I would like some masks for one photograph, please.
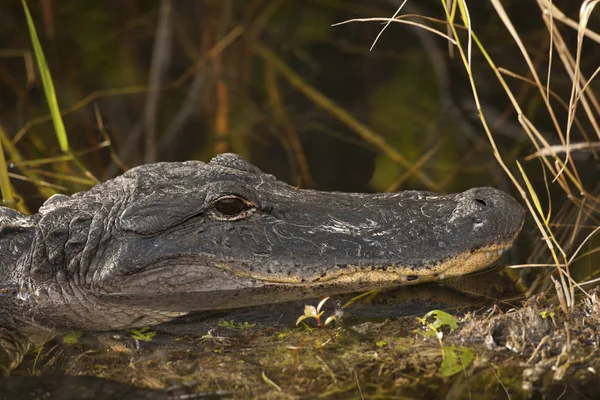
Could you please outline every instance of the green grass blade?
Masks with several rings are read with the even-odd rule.
[[[0,140],[0,192],[2,196],[2,202],[0,202],[0,205],[5,204],[3,205],[14,206],[14,196],[8,175],[8,170],[2,144]],[[0,125],[0,133],[3,133],[3,129]]]
[[[549,224],[550,215],[546,216],[544,214],[543,208],[535,190],[524,170],[519,162],[520,161],[516,161],[518,167],[524,180],[529,193],[535,207],[539,215],[543,220],[545,225]]]
[[[35,26],[26,2],[26,0],[21,0],[26,18],[32,43],[46,98],[53,123],[60,147],[63,152],[67,152],[69,149],[68,139],[58,104],[53,83],[51,74],[46,61],[41,44],[39,40]]]

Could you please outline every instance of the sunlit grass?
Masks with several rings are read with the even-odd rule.
[[[35,25],[30,13],[26,0],[21,0],[25,15],[36,60],[37,65],[40,72],[41,79],[46,99],[51,116],[55,131],[61,150],[64,152],[69,152],[69,144],[67,134],[61,114],[56,95],[53,81],[37,32]]]
[[[467,39],[474,41],[498,79],[514,108],[523,129],[542,157],[543,165],[553,178],[552,182],[558,184],[563,190],[568,198],[572,199],[575,195],[572,189],[574,185],[577,194],[586,197],[590,196],[584,187],[578,174],[577,167],[570,156],[571,128],[575,119],[575,113],[578,99],[584,102],[586,97],[580,88],[588,83],[580,80],[579,62],[581,54],[581,41],[578,41],[576,62],[568,62],[574,59],[566,46],[557,46],[557,51],[566,71],[576,70],[571,75],[573,88],[569,104],[569,114],[565,127],[560,124],[549,96],[551,83],[550,78],[543,84],[529,55],[527,49],[499,1],[491,0],[495,10],[520,51],[553,123],[558,137],[563,145],[565,157],[561,159],[556,151],[528,118],[513,94],[502,73],[474,31]],[[550,203],[546,211],[542,205],[525,169],[517,162],[524,187],[507,166],[497,148],[492,131],[487,123],[485,114],[480,106],[476,82],[463,45],[457,32],[452,14],[445,1],[442,1],[458,50],[470,79],[473,94],[481,121],[497,160],[522,196],[545,242],[554,262],[558,278],[551,277],[556,289],[562,310],[569,313],[574,307],[574,288],[576,284],[571,277],[569,267],[579,250],[599,229],[594,229],[583,241],[579,247],[570,257],[556,238],[553,229],[553,218]],[[452,5],[458,4],[463,23],[468,20],[464,14],[467,8],[465,0],[456,0]],[[550,38],[554,42],[559,37],[554,25],[548,24]],[[579,39],[585,30],[586,19],[583,19],[578,28]],[[585,112],[592,126],[596,127],[591,113]],[[589,4],[583,3],[582,7],[589,13]],[[551,60],[554,49],[551,48],[548,59]],[[593,97],[591,90],[587,85],[588,90],[587,94]],[[542,6],[541,12],[547,16]]]
[[[9,206],[14,205],[14,196],[8,174],[8,170],[1,139],[0,141],[0,192],[3,201],[0,204]],[[5,136],[4,130],[0,124],[0,136]]]
[[[592,150],[600,144],[589,139],[595,136],[600,138],[600,125],[596,120],[596,115],[600,114],[600,103],[596,97],[589,82],[600,73],[599,66],[587,81],[580,70],[584,36],[600,43],[600,35],[590,30],[588,24],[591,13],[598,1],[586,0],[581,5],[579,22],[571,20],[549,0],[538,0],[541,15],[548,29],[549,51],[547,59],[547,79],[542,78],[529,54],[538,49],[528,49],[499,0],[490,1],[506,31],[497,34],[507,34],[517,48],[528,71],[527,76],[500,67],[487,50],[484,42],[473,28],[467,2],[463,0],[439,0],[446,16],[446,33],[434,28],[440,21],[424,15],[401,15],[400,7],[391,18],[375,18],[346,21],[382,21],[386,23],[377,38],[391,22],[406,24],[409,17],[411,24],[448,39],[450,56],[458,55],[467,74],[478,115],[494,156],[524,201],[554,264],[540,262],[523,264],[518,267],[538,265],[554,265],[556,279],[552,277],[563,311],[570,312],[574,305],[574,287],[582,287],[572,279],[570,268],[575,261],[581,259],[584,255],[578,255],[585,243],[589,243],[600,230],[598,226],[598,201],[593,192],[596,188],[586,189],[580,177],[578,167],[571,156],[572,151]],[[545,187],[549,200],[548,205],[543,205],[530,178],[527,165],[507,163],[507,159],[499,150],[494,132],[481,105],[478,82],[472,61],[474,51],[478,51],[494,74],[510,102],[524,133],[536,152],[525,161],[538,157],[542,164]],[[555,139],[561,144],[551,144],[552,138],[535,126],[507,82],[508,77],[536,88],[554,128]],[[582,211],[574,224],[562,224],[553,213],[551,187],[557,185],[562,189],[566,198]],[[551,73],[555,75],[561,73],[571,79],[572,85],[569,99],[560,98],[552,89]],[[557,238],[556,232],[570,230],[567,236],[572,241],[591,222],[591,232],[578,242],[579,246],[575,250]],[[577,44],[574,50],[565,44],[560,31],[564,26],[577,31]],[[574,126],[583,138],[582,142],[572,144],[572,132]],[[590,126],[593,132],[585,132],[583,126]],[[558,118],[567,110],[567,117],[563,119]],[[561,64],[553,63],[556,54]],[[589,256],[598,252],[593,250],[585,253]],[[578,105],[584,111],[577,115]],[[582,224],[581,216],[589,222]],[[414,18],[424,22],[413,22]],[[558,21],[565,25],[558,27]],[[556,104],[562,110],[555,110]]]

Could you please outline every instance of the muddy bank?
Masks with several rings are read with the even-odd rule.
[[[600,359],[597,355],[600,308],[597,298],[582,300],[571,316],[565,316],[553,302],[541,295],[524,302],[518,300],[480,303],[482,299],[436,286],[418,288],[421,298],[413,288],[362,299],[340,311],[343,298],[329,300],[324,306],[321,321],[337,312],[339,320],[324,327],[317,327],[314,319],[308,318],[297,327],[294,322],[304,311],[302,302],[222,312],[204,313],[139,332],[85,332],[79,337],[59,337],[30,355],[15,374],[23,376],[46,376],[50,374],[94,376],[142,388],[190,394],[206,393],[245,398],[442,398],[450,399],[484,398],[576,398],[596,390]],[[430,317],[425,325],[412,314],[423,315],[434,306],[450,308],[457,327],[451,332],[451,327]],[[443,369],[452,348],[457,356],[453,374]],[[431,326],[438,326],[431,336]]]

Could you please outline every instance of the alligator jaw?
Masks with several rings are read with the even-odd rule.
[[[219,265],[196,267],[203,271],[202,276],[211,278],[203,280],[201,285],[189,280],[175,291],[179,278],[158,281],[140,278],[122,280],[120,286],[121,292],[96,294],[102,299],[110,303],[126,305],[134,308],[182,312],[215,309],[233,308],[302,299],[375,289],[380,289],[440,280],[464,275],[481,269],[497,261],[510,244],[488,246],[471,252],[466,252],[433,266],[423,267],[402,267],[398,266],[370,267],[349,265],[335,274],[302,281],[295,279],[277,279],[272,276],[242,273],[225,265]],[[149,276],[168,270],[182,277],[189,266],[183,265],[164,265],[145,273]],[[139,290],[140,283],[145,291]]]
[[[388,286],[407,285],[445,279],[465,275],[482,269],[491,265],[497,261],[506,250],[510,248],[511,244],[489,246],[473,251],[467,251],[448,259],[429,266],[410,266],[388,265],[381,266],[347,265],[342,269],[333,269],[333,273],[322,276],[305,277],[301,280],[296,277],[274,277],[270,275],[261,274],[243,273],[229,268],[225,265],[220,265],[216,267],[239,277],[252,279],[274,285],[287,285],[310,286],[317,284],[331,287],[342,286],[347,289],[352,287],[353,282],[357,284],[357,289],[363,286],[366,281],[376,287],[380,285]]]
[[[224,266],[202,267],[204,276],[212,276],[199,287],[189,282],[175,291],[171,289],[175,282],[161,283],[150,282],[143,285],[145,292],[138,289],[134,281],[131,287],[127,279],[121,282],[121,293],[96,294],[103,301],[140,310],[140,314],[148,313],[148,310],[161,310],[171,312],[184,312],[213,309],[226,309],[312,298],[375,289],[381,289],[445,279],[476,271],[497,261],[506,247],[502,246],[491,246],[472,253],[465,253],[432,268],[394,267],[380,268],[357,266],[347,266],[346,271],[324,278],[316,278],[311,281],[276,280],[271,276],[253,276],[236,272]],[[159,268],[152,273],[159,273],[167,267],[171,271],[180,269],[185,272],[186,266],[171,265]]]

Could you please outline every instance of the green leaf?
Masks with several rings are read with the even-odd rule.
[[[306,319],[310,317],[306,315],[302,315],[297,319],[296,324],[296,326],[300,324],[300,322],[301,322]]]
[[[450,346],[443,346],[442,350],[443,352],[443,360],[439,370],[440,373],[445,376],[452,376],[464,370],[471,364],[475,357],[475,353],[472,349],[465,347],[461,347],[459,351],[454,345]]]
[[[72,331],[63,336],[63,342],[69,344],[76,344],[83,334],[83,332],[81,331]]]
[[[423,326],[423,328],[416,329],[415,328],[414,333],[418,334],[428,339],[433,339],[437,340],[437,331],[435,327],[431,324],[428,322],[426,317],[420,318],[422,317],[417,317],[417,319]]]
[[[223,320],[219,321],[218,326],[233,330],[237,330],[241,331],[245,329],[253,328],[256,324],[254,322],[253,324],[246,322],[240,322],[236,324],[234,320],[233,319],[229,321]]]
[[[133,329],[129,330],[129,332],[132,338],[143,341],[151,341],[154,336],[155,336],[157,332],[155,331],[150,331],[150,327],[146,326],[138,329]]]
[[[424,325],[423,329],[414,330],[414,332],[426,338],[441,340],[443,335],[442,326],[448,326],[452,332],[458,327],[458,320],[453,316],[441,310],[432,310],[426,314],[421,318],[417,317],[418,321]],[[430,322],[430,318],[434,318],[433,322]]]
[[[434,317],[435,319],[431,325],[437,329],[443,327],[444,325],[449,326],[451,331],[454,331],[458,326],[458,320],[452,315],[440,310],[432,310],[425,315],[425,317]]]

